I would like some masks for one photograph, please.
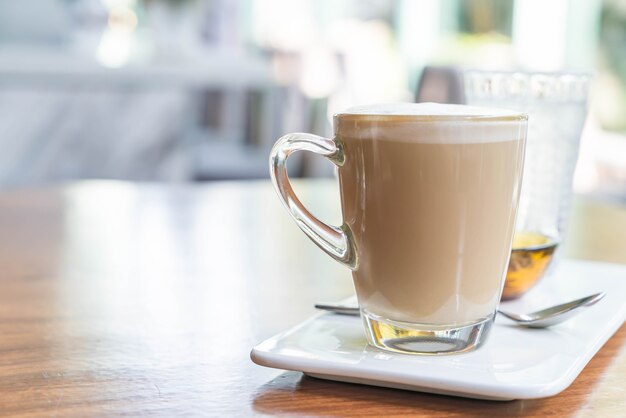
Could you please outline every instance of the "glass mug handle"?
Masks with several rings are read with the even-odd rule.
[[[330,226],[313,216],[304,206],[295,194],[289,181],[286,166],[287,158],[293,153],[299,151],[307,151],[324,156],[337,166],[342,166],[344,162],[344,154],[340,144],[334,140],[307,133],[293,133],[282,136],[274,145],[270,154],[270,173],[273,184],[283,204],[288,210],[298,226],[315,244],[340,263],[354,270],[357,264],[354,242],[349,228],[345,223],[340,227]]]

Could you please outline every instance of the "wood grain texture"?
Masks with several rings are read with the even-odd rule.
[[[150,416],[294,416],[412,416],[445,417],[468,416],[616,416],[626,409],[623,381],[626,376],[626,326],[620,329],[565,392],[552,398],[530,401],[488,402],[325,381],[256,366],[248,359],[252,345],[297,323],[313,313],[312,303],[340,299],[353,293],[349,274],[308,241],[281,208],[268,182],[220,183],[204,186],[166,187],[112,182],[85,182],[58,188],[0,193],[0,415],[21,417]],[[626,234],[614,238],[614,230],[626,226],[626,210],[579,201],[566,250],[586,258],[608,257],[617,244],[626,249]],[[295,184],[303,200],[322,218],[338,224],[338,191],[331,181]],[[602,252],[597,248],[604,243],[611,247]],[[602,240],[601,234],[611,235],[611,242]]]

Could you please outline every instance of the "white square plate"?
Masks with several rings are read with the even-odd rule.
[[[360,318],[326,313],[317,315],[294,328],[271,338],[253,348],[251,358],[258,365],[302,372],[315,377],[357,383],[476,398],[498,400],[541,398],[558,394],[570,385],[593,356],[623,323],[626,318],[626,265],[621,265],[562,259],[553,274],[519,300],[503,303],[501,308],[514,312],[528,312],[602,291],[608,292],[605,298],[568,321],[548,329],[528,329],[514,326],[506,318],[498,317],[486,344],[476,351],[465,354],[438,356],[420,356],[388,353],[367,345]]]

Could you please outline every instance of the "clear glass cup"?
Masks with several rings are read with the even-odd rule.
[[[578,155],[580,138],[586,115],[590,76],[585,74],[500,72],[469,70],[464,72],[465,88],[465,100],[468,105],[499,107],[520,111],[529,114],[528,134],[521,195],[512,252],[502,299],[511,299],[521,296],[546,275],[565,233],[571,202],[573,176]]]
[[[510,252],[520,187],[527,120],[526,115],[516,112],[480,109],[456,105],[416,104],[358,106],[334,117],[335,136],[331,139],[303,133],[288,134],[277,141],[270,155],[271,178],[280,198],[299,227],[324,251],[351,270],[368,341],[372,346],[395,352],[425,354],[448,354],[474,350],[486,341],[499,302]],[[285,169],[287,158],[296,151],[309,151],[326,157],[338,167],[343,224],[339,227],[327,225],[316,218],[305,208],[294,193]]]

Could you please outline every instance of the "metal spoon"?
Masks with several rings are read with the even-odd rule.
[[[605,296],[605,292],[601,292],[542,310],[525,314],[515,314],[499,310],[497,312],[521,326],[535,328],[545,328],[562,322],[574,316],[581,308],[590,306],[598,302]],[[329,304],[315,304],[315,308],[340,314],[349,315],[360,315],[359,307],[357,307]]]

